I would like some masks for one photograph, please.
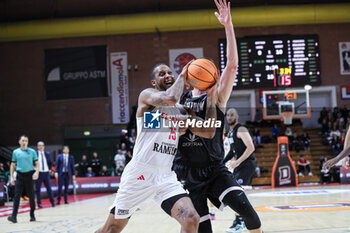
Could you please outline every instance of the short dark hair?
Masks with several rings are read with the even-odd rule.
[[[19,140],[23,137],[27,138],[29,137],[25,134],[21,134],[23,135],[20,135]]]
[[[169,66],[163,63],[159,63],[155,65],[152,69],[150,75],[150,79],[153,80],[155,79],[155,69],[160,66],[162,65]]]

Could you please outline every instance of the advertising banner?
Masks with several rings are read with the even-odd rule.
[[[127,52],[115,52],[110,54],[111,79],[112,95],[112,104],[113,124],[127,124],[129,121],[129,108],[128,85],[128,72],[127,65],[128,67],[127,56]]]
[[[50,100],[77,99],[84,98],[108,97],[107,72],[107,46],[90,46],[88,47],[62,48],[58,49],[45,49],[45,81],[46,99]]]
[[[76,180],[76,194],[97,193],[113,193],[117,192],[120,182],[120,177],[116,177],[110,176],[112,177],[77,177]],[[54,194],[57,193],[58,187],[55,179],[51,179],[50,181],[52,190]],[[44,184],[42,184],[42,186],[40,190],[41,194],[41,197],[44,198],[48,197],[46,188]],[[68,187],[69,193],[73,193],[74,186],[71,182]],[[64,185],[62,188],[62,194],[63,196]]]
[[[292,160],[289,154],[288,137],[283,136],[279,136],[277,144],[278,144],[278,151],[276,159],[273,167],[272,174],[272,186],[273,188],[277,187],[290,186],[298,186],[298,181],[296,169]]]

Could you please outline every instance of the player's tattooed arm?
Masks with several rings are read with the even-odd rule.
[[[183,69],[181,73],[173,85],[165,91],[160,91],[156,89],[152,88],[147,89],[141,92],[139,99],[140,103],[150,105],[155,107],[160,106],[174,106],[178,101],[183,93],[185,81],[187,73],[187,68],[190,63],[188,63]]]

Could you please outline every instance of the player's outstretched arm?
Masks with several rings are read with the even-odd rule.
[[[184,89],[184,85],[187,73],[187,69],[188,65],[192,62],[189,62],[183,69],[181,73],[173,85],[165,91],[160,91],[153,88],[149,88],[142,91],[139,97],[139,104],[143,104],[150,105],[155,107],[160,106],[173,106],[177,103],[180,98],[182,94]]]
[[[230,2],[226,3],[226,0],[214,0],[217,7],[220,13],[214,12],[219,21],[225,28],[226,37],[227,41],[227,62],[226,66],[221,75],[219,82],[218,93],[219,93],[218,100],[218,105],[222,110],[224,109],[232,91],[233,85],[235,81],[237,71],[238,63],[238,56],[237,47],[234,30],[231,17],[230,6]]]

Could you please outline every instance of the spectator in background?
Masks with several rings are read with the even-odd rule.
[[[128,151],[127,144],[125,143],[121,143],[121,148],[120,148],[123,154],[126,155],[127,151]]]
[[[132,153],[136,140],[136,129],[134,128],[131,129],[131,134],[129,138],[130,148],[130,149]]]
[[[90,162],[90,166],[91,166],[93,172],[98,175],[101,169],[101,161],[99,157],[98,158],[98,154],[97,152],[93,152],[93,157]]]
[[[339,111],[338,116],[337,123],[339,130],[344,130],[345,124],[345,119],[343,118],[341,113]]]
[[[285,134],[288,138],[290,140],[293,135],[293,132],[291,128],[289,127],[288,126],[284,132],[284,136]]]
[[[325,118],[327,121],[328,115],[328,109],[327,111],[326,107],[323,107],[321,111],[320,112],[320,116],[319,121],[320,125]]]
[[[132,152],[131,151],[127,151],[126,155],[125,156],[126,160],[125,158],[125,165],[126,165],[131,161],[132,157]]]
[[[271,135],[273,142],[276,142],[277,140],[277,138],[280,134],[280,127],[276,124],[275,123],[271,130]]]
[[[322,134],[323,136],[327,136],[329,129],[328,125],[329,125],[327,120],[325,117],[322,121]]]
[[[338,107],[334,107],[332,115],[332,119],[334,119],[331,121],[336,121],[337,117],[338,117],[339,109]]]
[[[87,159],[87,156],[86,155],[82,155],[82,159],[79,163],[75,164],[75,167],[78,167],[78,176],[81,177],[85,177],[85,175],[87,172],[87,168],[89,167],[89,163]]]
[[[62,187],[63,185],[65,186],[64,195],[65,204],[68,204],[68,188],[71,178],[76,179],[75,174],[74,160],[74,156],[70,154],[69,153],[69,147],[64,145],[63,149],[63,153],[58,155],[56,162],[55,178],[58,180],[58,188],[57,199],[56,204],[60,204]]]
[[[312,176],[313,175],[310,168],[310,163],[305,157],[304,159],[304,155],[300,155],[300,156],[297,162],[298,166],[298,176],[304,176],[303,172],[306,171],[308,172],[308,176]]]
[[[307,132],[304,132],[302,136],[301,135],[301,140],[303,147],[304,150],[310,150],[311,146],[311,140]]]
[[[106,165],[102,166],[102,172],[101,170],[99,176],[103,176],[101,177],[106,176],[111,176],[111,172],[109,172],[107,166]]]
[[[341,148],[340,141],[339,137],[335,134],[333,134],[331,142],[331,147],[333,155],[338,155],[339,153]]]
[[[129,138],[127,134],[128,132],[128,130],[124,129],[122,129],[120,137],[120,144],[125,143],[127,146],[129,142]]]
[[[342,131],[340,139],[340,150],[342,151],[344,149],[345,137],[346,136],[344,131],[343,133]]]
[[[95,173],[94,173],[92,168],[90,167],[87,168],[87,174],[86,172],[85,177],[95,177]]]
[[[323,164],[328,160],[326,155],[322,155],[321,159],[320,160],[320,168],[319,166],[320,172],[320,180],[321,184],[329,183],[331,178],[331,175],[329,170],[324,170],[323,168]]]
[[[292,137],[291,138],[291,144],[290,142],[291,147],[290,150],[293,151],[293,150],[297,152],[299,152],[301,148],[301,146],[300,137],[298,137],[296,132],[294,132]]]
[[[6,171],[3,163],[0,162],[0,176],[3,177],[5,176],[5,173]]]
[[[328,121],[328,130],[326,136],[329,136],[331,138],[329,135],[330,135],[330,133],[333,128],[333,123],[330,119],[330,121]]]
[[[6,161],[5,171],[6,169],[6,171],[10,171],[11,163],[11,161]]]
[[[50,178],[50,171],[52,167],[52,160],[51,156],[49,152],[45,151],[45,146],[44,142],[40,141],[37,144],[37,153],[39,164],[40,164],[39,175],[38,179],[35,182],[35,189],[37,200],[37,204],[39,208],[42,208],[41,199],[41,194],[40,194],[42,182],[45,186],[52,206],[53,208],[55,205],[51,187]]]
[[[343,109],[341,109],[342,118],[343,117],[345,119],[347,119],[349,115],[349,109],[345,104]]]
[[[125,167],[121,166],[116,170],[116,176],[121,176],[123,172],[124,168]]]
[[[254,125],[259,125],[263,120],[263,116],[258,108],[257,107],[254,121]]]
[[[256,127],[255,127],[252,133],[253,137],[254,146],[255,144],[257,147],[261,147],[261,143],[260,130]]]
[[[126,159],[124,152],[123,154],[121,149],[118,149],[117,153],[114,158],[115,163],[116,167],[116,171],[117,170],[122,166],[123,167],[125,167],[125,163]]]

